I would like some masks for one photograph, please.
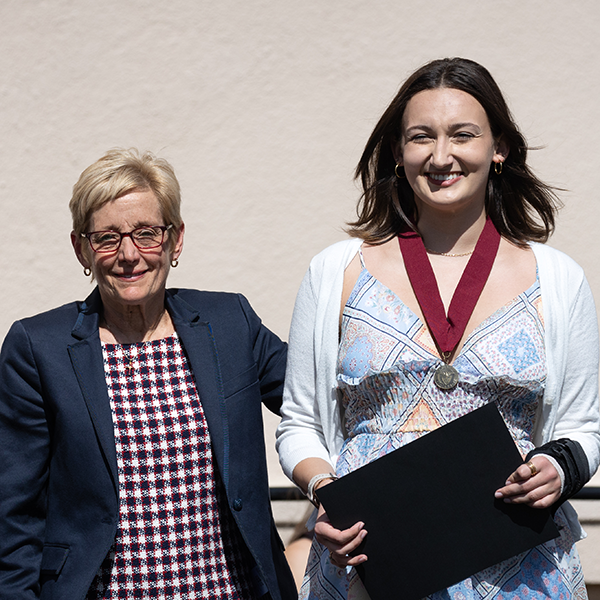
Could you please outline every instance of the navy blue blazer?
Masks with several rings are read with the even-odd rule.
[[[102,307],[97,288],[88,298],[15,323],[6,337],[0,356],[0,599],[5,600],[45,599],[76,600],[83,598],[114,540],[118,522],[118,476],[113,428],[98,328]],[[298,597],[271,514],[260,402],[276,413],[280,408],[287,346],[263,324],[241,295],[190,290],[167,290],[166,305],[189,360],[210,432],[214,459],[224,485],[230,510],[256,563],[257,587],[267,588],[273,600]]]

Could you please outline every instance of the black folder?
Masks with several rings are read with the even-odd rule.
[[[446,588],[484,569],[559,536],[549,509],[534,509],[524,505],[508,504],[494,498],[494,491],[503,486],[507,478],[523,461],[495,404],[490,403],[370,463],[318,490],[317,494],[334,526],[339,529],[345,529],[362,520],[368,533],[357,553],[364,553],[369,557],[357,570],[372,600],[388,600],[392,598],[416,600]]]

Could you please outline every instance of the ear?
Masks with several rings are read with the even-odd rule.
[[[403,160],[402,151],[400,143],[400,141],[399,141],[392,145],[392,153],[394,157],[396,164],[400,166],[403,166]]]
[[[509,154],[510,149],[508,145],[502,136],[496,141],[495,150],[492,161],[496,163],[504,162],[507,158]]]
[[[84,268],[90,268],[91,266],[90,262],[85,255],[82,243],[82,237],[77,235],[73,230],[70,235],[71,239],[71,242],[78,260]]]
[[[182,252],[183,248],[183,243],[185,227],[185,223],[182,223],[177,234],[177,236],[171,255],[171,260],[175,260],[178,259]]]

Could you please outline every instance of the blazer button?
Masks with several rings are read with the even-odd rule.
[[[238,498],[234,500],[233,505],[233,509],[236,511],[241,511],[243,507],[243,503],[241,499],[239,498]]]

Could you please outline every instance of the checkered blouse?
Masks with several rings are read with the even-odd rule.
[[[87,594],[86,600],[107,600],[145,598],[193,600],[202,598],[253,599],[249,566],[253,562],[229,511],[218,472],[214,469],[208,429],[196,386],[178,338],[175,334],[165,339],[126,345],[102,344],[105,374],[113,417],[118,469],[120,509],[118,529],[114,545],[101,566]]]

